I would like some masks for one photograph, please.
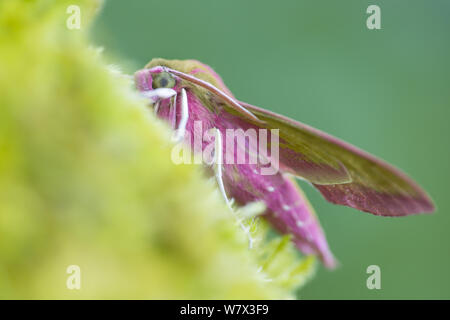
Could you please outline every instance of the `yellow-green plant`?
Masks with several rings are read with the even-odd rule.
[[[169,129],[150,113],[127,79],[109,71],[101,56],[87,41],[89,23],[99,5],[92,1],[29,1],[8,0],[0,2],[0,298],[240,298],[265,299],[294,297],[294,290],[312,274],[314,262],[311,258],[301,259],[286,238],[275,237],[270,241],[267,236],[267,225],[257,220],[254,232],[258,241],[254,249],[248,249],[245,236],[217,193],[215,184],[207,180],[197,166],[175,165],[170,160],[171,141]],[[81,29],[67,29],[67,6],[77,4],[82,12]],[[81,288],[72,290],[67,287],[68,267],[72,265],[80,266]]]

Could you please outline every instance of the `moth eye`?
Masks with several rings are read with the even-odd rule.
[[[172,88],[175,86],[176,82],[175,80],[169,73],[165,72],[161,72],[152,76],[153,78],[152,85],[153,89],[162,88]]]

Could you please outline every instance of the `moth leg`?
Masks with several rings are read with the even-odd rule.
[[[159,110],[160,102],[161,101],[157,101],[154,106],[154,114],[157,115]]]
[[[140,93],[142,96],[150,100],[150,103],[154,105],[154,112],[156,116],[159,110],[161,100],[170,98],[170,99],[175,96],[175,101],[176,99],[176,91],[172,89],[166,88],[160,88],[152,90],[141,92]]]
[[[173,130],[176,130],[176,122],[177,104],[177,94],[175,94],[173,98],[170,98],[169,115],[169,122]]]
[[[219,129],[215,128],[215,142],[214,153],[213,166],[215,175],[221,194],[230,210],[233,210],[231,206],[231,202],[228,198],[226,194],[223,182],[222,175],[222,168],[223,152],[223,148],[222,137],[220,132]]]
[[[222,177],[222,168],[223,148],[222,137],[221,133],[219,129],[215,128],[215,142],[214,155],[213,166],[216,180],[218,184],[220,192],[224,199],[228,207],[233,214],[235,213],[232,207],[233,199],[229,200],[226,194]],[[249,246],[250,250],[253,246],[254,240],[251,235],[250,228],[244,225],[241,218],[238,217],[237,220],[240,226],[248,238]]]
[[[174,138],[175,141],[179,141],[183,139],[185,135],[187,122],[189,117],[189,113],[188,102],[186,92],[184,88],[182,88],[181,91],[181,118],[177,129]],[[176,102],[176,95],[175,97],[175,104]]]

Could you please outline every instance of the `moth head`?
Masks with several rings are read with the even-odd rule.
[[[163,72],[153,73],[151,74],[152,80],[152,88],[154,89],[165,88],[169,88],[171,89],[175,87],[176,83],[176,79],[169,73],[165,71],[161,71]]]
[[[177,84],[179,87],[191,84],[193,82],[186,79],[180,79],[180,75],[175,75],[170,71],[177,71],[184,74],[192,76],[201,81],[206,82],[224,92],[229,96],[233,96],[229,89],[225,85],[221,78],[211,67],[196,60],[189,59],[187,60],[170,60],[159,58],[154,58],[146,65],[144,70],[153,70],[164,69],[176,77]],[[174,89],[178,91],[177,85]]]
[[[190,91],[194,91],[194,88],[199,88],[224,101],[230,107],[240,113],[245,117],[254,120],[259,121],[259,119],[235,100],[232,94],[224,84],[221,78],[208,66],[194,60],[166,60],[157,58],[151,61],[144,69],[140,70],[135,73],[135,80],[137,89],[146,97],[150,99],[152,103],[158,102],[174,96],[181,92],[185,88]]]
[[[140,70],[135,73],[135,81],[136,87],[145,97],[149,98],[154,103],[161,100],[169,98],[177,94],[177,83],[178,81],[175,76],[168,72],[161,66],[157,66],[152,68],[147,68]]]

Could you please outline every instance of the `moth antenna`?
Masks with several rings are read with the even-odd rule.
[[[174,140],[179,141],[183,139],[185,134],[187,122],[189,117],[188,99],[187,98],[186,92],[184,88],[182,88],[181,91],[181,117],[176,133]]]
[[[226,193],[223,182],[222,175],[222,169],[223,147],[222,138],[221,133],[219,129],[215,128],[215,137],[214,160],[214,170],[216,179],[221,193],[230,211],[234,214],[234,211],[232,207],[232,203],[235,200],[229,200]],[[238,218],[237,220],[240,226],[248,238],[249,245],[249,249],[253,248],[254,239],[252,238],[249,227],[245,226],[241,219]]]
[[[249,111],[231,97],[221,90],[213,85],[203,80],[199,79],[195,77],[179,71],[165,67],[163,67],[166,71],[175,75],[181,78],[191,82],[206,89],[216,95],[220,97],[231,105],[233,109],[234,109],[249,118],[256,121],[261,122],[253,113]]]

